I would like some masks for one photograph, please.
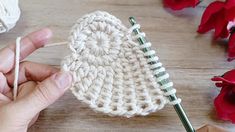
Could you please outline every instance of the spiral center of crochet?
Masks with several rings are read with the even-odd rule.
[[[69,39],[69,47],[72,53],[65,58],[62,63],[62,69],[73,72],[74,80],[71,90],[76,97],[87,104],[95,110],[111,115],[116,115],[130,117],[136,115],[146,115],[150,113],[163,108],[168,101],[161,90],[148,63],[148,61],[136,40],[132,40],[132,35],[129,29],[124,26],[119,19],[105,12],[99,11],[86,15],[77,21],[71,32]]]
[[[89,23],[78,29],[76,30],[80,31],[79,34],[73,34],[76,35],[76,39],[71,42],[75,42],[80,44],[78,45],[73,43],[73,47],[76,52],[76,54],[78,53],[83,57],[82,61],[83,60],[90,64],[97,65],[108,65],[116,60],[120,52],[120,47],[122,44],[122,42],[124,34],[121,30],[116,28],[115,25],[111,25],[111,23],[96,20]],[[96,19],[95,17],[94,20]]]
[[[96,56],[103,56],[107,54],[109,54],[110,48],[112,48],[109,44],[110,42],[111,44],[113,40],[110,40],[110,39],[107,33],[106,33],[102,31],[97,31],[96,33],[92,33],[91,36],[86,39],[88,39],[87,42],[87,46],[90,50],[90,52],[94,54]],[[115,46],[117,46],[116,44]]]

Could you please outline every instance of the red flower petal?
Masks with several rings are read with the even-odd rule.
[[[187,7],[194,7],[201,1],[199,0],[163,0],[163,3],[165,7],[168,7],[174,10],[180,10]]]
[[[235,17],[235,0],[227,0],[226,3],[225,7],[226,11],[226,15],[225,15],[227,20],[230,21],[232,21]]]
[[[200,25],[206,24],[212,16],[214,14],[215,14],[221,10],[222,10],[225,4],[225,3],[220,1],[217,1],[213,2],[208,6],[204,12],[201,20],[201,24]]]
[[[209,31],[210,30],[214,28],[222,27],[222,29],[219,29],[216,34],[215,36],[217,37],[221,32],[222,31],[224,31],[222,26],[223,26],[224,26],[225,22],[226,21],[223,21],[222,17],[224,17],[224,7],[225,3],[220,1],[216,1],[212,3],[208,6],[203,14],[200,25],[199,26],[197,32],[200,33],[204,33]],[[222,23],[222,25],[220,24]],[[217,25],[219,26],[216,26]],[[224,34],[223,35],[224,37]]]
[[[234,33],[230,36],[228,46],[228,55],[229,59],[228,60],[230,61],[234,59],[235,59],[235,33]]]
[[[226,3],[225,8],[228,9],[234,8],[235,4],[235,0],[226,0]]]
[[[226,10],[221,10],[221,12],[217,14],[217,17],[215,23],[215,39],[220,38],[218,37],[223,38],[227,38],[229,36],[229,32],[227,28],[228,22],[225,18],[225,15],[224,17],[225,12],[224,11]]]
[[[224,86],[223,83],[215,83],[216,87],[223,87]]]
[[[234,69],[232,70],[231,70],[225,73],[223,76],[224,79],[229,80],[229,82],[232,82],[230,83],[235,84],[235,69]]]
[[[217,87],[221,87],[221,85],[223,85],[223,86],[228,84],[232,84],[235,85],[235,81],[232,80],[232,81],[226,78],[222,77],[215,77],[210,80],[215,81],[223,81],[223,84],[217,84],[216,85]],[[225,83],[226,83],[226,84],[225,85]]]
[[[223,77],[219,76],[216,76],[211,79],[213,81],[226,81]]]
[[[234,7],[230,9],[227,9],[227,11],[225,15],[226,19],[226,20],[231,21],[235,18],[235,4]]]
[[[197,32],[200,33],[205,33],[214,28],[215,26],[214,20],[215,21],[214,19],[210,19],[204,24],[199,25]]]
[[[235,69],[232,70],[227,72],[222,76],[218,77],[215,77],[211,79],[214,81],[220,81],[216,83],[216,86],[221,87],[223,87],[222,88],[219,95],[215,98],[214,103],[214,104],[216,111],[217,115],[220,119],[230,121],[233,123],[235,123]]]
[[[216,111],[218,117],[223,120],[228,120],[228,116],[227,113],[225,113],[223,108],[221,104],[223,103],[223,100],[222,100],[224,97],[225,93],[220,93],[216,98],[214,101],[214,104]]]
[[[228,97],[232,95],[230,94],[231,95],[227,94],[230,92],[231,94],[231,89],[232,88],[227,87],[223,87],[223,89],[222,89],[220,94],[218,95],[214,101],[214,103],[216,110],[217,114],[220,119],[227,120],[234,122],[235,122],[235,118],[234,118],[233,114],[235,114],[235,106],[234,102],[230,102],[228,99]],[[235,95],[234,93],[232,96],[232,98],[234,98],[233,95]]]
[[[216,76],[211,79],[213,81],[219,82],[223,82],[223,86],[226,85],[234,85],[235,87],[235,69],[232,70],[227,72],[222,76]],[[220,85],[222,84],[217,84]]]

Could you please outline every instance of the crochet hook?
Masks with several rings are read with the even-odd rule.
[[[177,103],[173,105],[175,110],[179,117],[187,132],[195,132],[195,130],[191,124],[183,108],[180,103]],[[141,32],[140,28],[137,28],[133,29],[134,34],[138,36],[138,38],[137,39],[140,44],[141,45],[145,45],[143,44],[147,43],[147,39],[142,35],[141,36]],[[168,83],[171,83],[170,79],[168,78],[161,81],[158,81],[158,83],[161,87],[162,86]],[[177,94],[172,94],[168,96],[168,97],[171,102],[177,101],[178,99],[176,95]],[[132,26],[135,26],[137,23],[134,17],[130,17],[129,20]],[[158,74],[155,74],[155,77],[158,78],[163,76],[167,74],[165,71],[162,72]],[[163,89],[164,92],[166,93],[172,90],[174,88],[171,86],[168,87]],[[151,50],[151,49],[147,47],[143,49],[144,54],[145,53]],[[148,58],[151,58],[156,56],[148,56]],[[152,62],[149,64],[151,65],[155,64]],[[159,66],[159,68],[162,68],[162,66]],[[158,62],[154,62],[156,63]]]

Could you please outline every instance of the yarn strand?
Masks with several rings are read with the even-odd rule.
[[[165,68],[163,67],[161,62],[159,61],[159,57],[157,56],[155,51],[151,49],[151,43],[149,42],[145,42],[139,47],[143,50],[144,54],[144,55],[147,59],[148,64],[151,66],[151,70],[152,70],[156,78],[157,82],[161,85],[161,89],[165,92],[164,95],[167,96],[172,96],[176,94],[176,90],[177,89],[173,88],[173,82],[169,80],[169,74],[167,73],[166,72]],[[139,39],[141,36],[142,38],[146,37],[145,33],[143,32],[141,32],[133,36],[133,39]],[[176,100],[169,100],[169,104],[174,105],[181,103],[181,99],[180,98],[176,98]],[[129,32],[132,32],[133,30],[140,29],[140,25],[138,24],[136,24],[129,28]],[[149,49],[147,50],[145,52],[145,49]],[[168,89],[168,91],[164,91],[167,89]]]
[[[19,37],[16,39],[15,48],[16,46],[15,51],[15,65],[14,74],[15,72],[14,77],[13,92],[13,100],[16,100],[18,92],[18,85],[19,75],[19,71],[20,55],[20,49],[21,41],[21,37]],[[63,45],[67,44],[67,42],[60,42],[56,43],[52,43],[44,46],[45,47],[49,47]]]
[[[16,100],[17,95],[18,91],[18,87],[19,73],[19,69],[20,55],[20,47],[21,37],[18,37],[16,40],[15,56],[15,73],[14,80],[13,95],[13,99]]]
[[[66,41],[62,42],[60,42],[47,44],[43,47],[48,47],[59,46],[68,44],[68,42]]]

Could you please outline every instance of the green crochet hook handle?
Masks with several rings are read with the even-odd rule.
[[[175,110],[177,113],[187,132],[195,132],[195,131],[188,118],[183,108],[180,103],[177,103],[173,105]],[[140,35],[141,33],[140,28],[136,28],[132,30],[134,31],[132,32],[136,33],[134,34],[140,36],[137,39],[141,46],[147,42],[147,40],[144,36]],[[169,78],[165,79],[161,81],[158,81],[159,85],[161,86],[170,82],[171,82]],[[168,96],[168,97],[170,101],[177,101],[178,99],[176,95],[174,94],[172,94]],[[137,23],[134,17],[130,17],[129,20],[132,26],[136,25]],[[155,77],[158,78],[163,76],[167,74],[165,71],[162,72],[158,74],[155,74]],[[174,88],[171,86],[163,90],[164,92],[168,92]],[[150,48],[144,48],[143,51],[145,53],[151,50]],[[150,55],[152,56],[147,56],[147,58],[151,58],[156,56]],[[154,64],[152,61],[150,64],[150,65]],[[160,66],[157,68],[162,68],[162,66]],[[158,62],[154,62],[156,63]]]

